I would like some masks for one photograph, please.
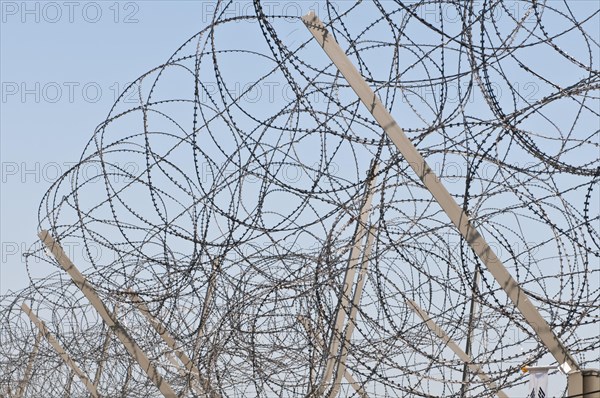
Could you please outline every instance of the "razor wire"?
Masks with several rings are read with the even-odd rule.
[[[471,340],[471,355],[500,388],[507,389],[525,383],[519,367],[542,358],[546,350],[403,159],[302,25],[298,15],[273,13],[257,0],[241,14],[236,2],[218,1],[206,26],[177,49],[167,61],[142,75],[123,92],[103,122],[98,125],[77,163],[50,187],[39,207],[39,222],[65,247],[84,248],[73,259],[116,316],[181,396],[198,396],[198,381],[172,359],[173,354],[134,306],[129,292],[138,293],[194,362],[213,390],[223,397],[310,397],[331,390],[330,380],[323,380],[338,311],[350,313],[352,305],[341,308],[344,276],[353,260],[366,263],[366,279],[348,349],[347,370],[369,397],[438,396],[495,396],[471,371],[463,380],[463,365],[408,307],[406,299],[415,300],[461,347]],[[600,314],[599,156],[599,10],[581,3],[551,1],[459,1],[318,2],[320,17],[382,101],[488,241],[557,334],[582,366],[598,367]],[[31,287],[2,297],[0,388],[5,396],[14,396],[26,378],[26,396],[88,396],[83,386],[48,344],[20,309],[22,301],[30,305],[88,376],[96,381],[102,397],[155,397],[159,393],[68,277],[38,243],[26,255]],[[359,221],[369,184],[374,179],[373,203],[364,227],[373,228],[373,247],[368,258],[349,258],[354,241],[366,246]],[[340,396],[360,396],[344,378]],[[34,364],[31,375],[25,375],[29,360]]]

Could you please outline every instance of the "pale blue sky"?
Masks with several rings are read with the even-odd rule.
[[[2,2],[1,51],[2,110],[1,115],[1,155],[2,159],[1,222],[2,259],[1,264],[0,292],[22,288],[29,285],[21,255],[36,239],[38,206],[42,196],[56,178],[58,171],[65,172],[72,162],[76,162],[98,123],[104,120],[119,91],[142,73],[165,61],[180,44],[202,28],[202,12],[208,4],[188,1],[122,2],[116,7],[113,1],[79,3],[71,9],[58,1],[62,17],[57,19],[56,8],[48,7],[39,2]],[[29,15],[23,8],[23,3],[33,12]],[[96,18],[97,10],[101,10],[101,16]]]

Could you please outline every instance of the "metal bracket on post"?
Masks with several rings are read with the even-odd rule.
[[[63,360],[68,367],[77,375],[93,398],[99,398],[99,395],[95,386],[81,369],[77,365],[47,328],[44,322],[38,318],[30,308],[24,303],[21,306],[22,311],[28,315],[31,320],[50,344]]]
[[[469,218],[446,189],[422,156],[390,114],[335,40],[318,17],[312,12],[301,18],[308,29],[357,95],[397,148],[470,246],[475,252],[543,343],[561,366],[569,369],[566,373],[579,371],[579,366],[575,360],[544,319],[517,282],[508,271],[483,237],[471,223]]]
[[[168,383],[158,372],[147,356],[123,327],[113,318],[97,293],[68,257],[62,248],[53,238],[48,231],[43,230],[38,233],[40,239],[52,254],[62,268],[67,272],[74,282],[76,286],[80,289],[96,310],[107,325],[116,335],[129,353],[138,363],[149,378],[159,390],[165,398],[176,398],[177,396],[173,389]]]
[[[445,332],[442,328],[433,321],[427,312],[420,308],[417,303],[408,299],[406,301],[409,306],[425,323],[430,330],[436,334],[438,338],[460,358],[488,387],[489,389],[494,391],[499,398],[509,398],[503,391],[499,389],[491,378],[482,370],[480,366],[473,363],[471,356],[464,352]]]

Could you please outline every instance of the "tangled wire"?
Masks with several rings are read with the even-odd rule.
[[[307,31],[294,7],[283,13],[257,1],[250,7],[218,0],[206,26],[177,49],[166,62],[141,76],[124,91],[87,144],[79,162],[50,187],[39,207],[39,221],[69,253],[110,310],[180,396],[250,397],[329,396],[339,369],[326,379],[328,361],[342,361],[343,347],[330,354],[332,341],[349,341],[339,396],[400,397],[492,396],[496,394],[465,366],[412,310],[407,300],[414,300],[505,391],[525,383],[519,367],[543,358],[547,351],[417,177]],[[599,11],[591,2],[497,1],[476,2],[412,1],[319,2],[317,12],[355,65],[478,228],[582,367],[600,367],[600,242],[599,225],[600,133],[598,127],[600,74]],[[20,308],[26,301],[104,397],[155,397],[161,394],[52,257],[37,243],[26,256],[31,287],[3,296],[0,326],[0,390],[2,396],[87,396],[85,387]],[[174,354],[135,305],[130,292],[136,292],[200,370],[202,383],[173,358]],[[349,269],[356,270],[363,291],[356,304],[343,280]],[[340,313],[355,330],[335,328]]]

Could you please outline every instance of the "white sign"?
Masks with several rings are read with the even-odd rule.
[[[530,392],[527,398],[546,398],[547,394],[548,378],[548,369],[529,369],[530,377]]]

